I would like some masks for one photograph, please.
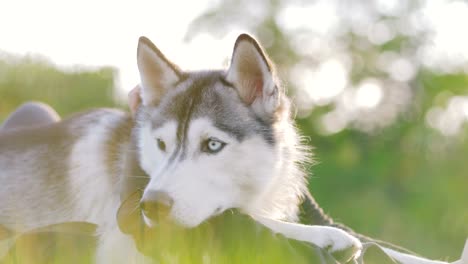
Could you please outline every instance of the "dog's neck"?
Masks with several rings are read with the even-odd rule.
[[[126,150],[124,164],[122,173],[121,184],[121,190],[120,195],[121,201],[123,201],[136,191],[139,190],[143,190],[149,182],[150,177],[142,168],[140,164],[139,155],[137,146],[136,129],[133,129],[129,140],[128,146]]]
[[[109,169],[114,176],[117,184],[119,185],[120,195],[120,200],[123,201],[136,191],[144,189],[149,181],[150,177],[141,167],[140,165],[136,132],[137,132],[135,119],[132,116],[128,115],[128,117],[122,120],[112,129],[112,133],[109,134],[107,148],[107,164]]]
[[[278,162],[279,166],[274,171],[274,175],[272,181],[263,193],[256,200],[248,210],[250,212],[260,212],[261,216],[275,219],[295,222],[299,220],[299,207],[307,191],[307,180],[303,168],[308,158],[308,151],[306,147],[302,146],[298,140],[298,134],[292,122],[289,117],[284,119],[277,129],[282,129],[276,133],[280,137],[277,141],[283,143],[276,146],[275,150],[278,154],[279,158]],[[284,184],[278,184],[279,181]]]

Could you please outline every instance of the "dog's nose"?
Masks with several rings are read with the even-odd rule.
[[[173,202],[172,198],[165,192],[161,191],[152,191],[145,193],[140,203],[140,206],[145,216],[152,220],[159,220],[166,217],[169,213],[171,209]]]

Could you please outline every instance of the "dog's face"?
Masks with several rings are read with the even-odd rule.
[[[274,184],[277,167],[280,162],[275,139],[277,131],[276,120],[281,107],[282,93],[275,83],[272,67],[258,43],[248,35],[240,35],[236,42],[230,68],[226,71],[192,72],[183,72],[167,60],[159,50],[146,38],[140,38],[138,50],[138,64],[141,78],[142,94],[142,105],[137,114],[137,134],[140,165],[151,178],[145,189],[141,202],[144,206],[143,215],[146,223],[151,226],[167,215],[172,220],[184,226],[193,227],[210,217],[230,208],[238,208],[248,211],[270,185]]]

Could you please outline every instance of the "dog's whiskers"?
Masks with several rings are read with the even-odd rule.
[[[136,206],[132,209],[131,214],[137,212],[140,208],[140,204],[138,202],[134,205]]]
[[[128,176],[125,177],[129,178],[145,178],[150,179],[150,177],[149,176],[141,175],[142,176],[138,175],[132,175]]]

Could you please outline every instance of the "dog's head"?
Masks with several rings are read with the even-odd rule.
[[[294,145],[294,140],[289,138],[288,131],[294,130],[290,124],[288,100],[276,80],[273,66],[259,44],[249,35],[244,34],[239,36],[235,43],[230,66],[224,71],[184,72],[168,60],[155,45],[143,37],[139,40],[137,58],[141,81],[141,95],[142,103],[136,115],[136,125],[135,136],[140,166],[151,178],[143,193],[141,200],[145,222],[151,226],[166,216],[177,223],[187,227],[193,227],[210,217],[230,208],[238,208],[246,212],[258,210],[259,204],[267,200],[265,196],[280,184],[289,185],[285,182],[279,183],[282,176],[286,182],[288,177],[280,174],[285,172],[285,166],[294,166],[288,162],[293,154],[285,145]],[[290,187],[290,193],[282,195],[297,198],[298,185]]]

